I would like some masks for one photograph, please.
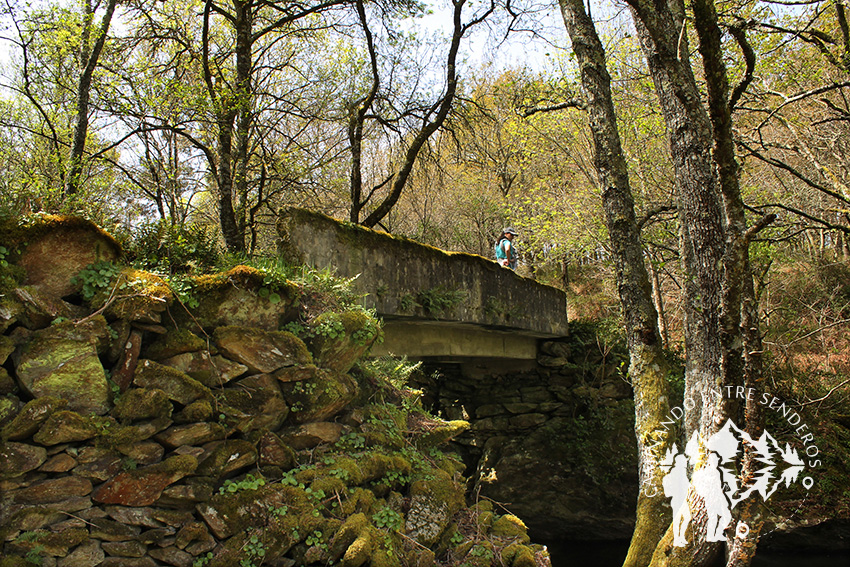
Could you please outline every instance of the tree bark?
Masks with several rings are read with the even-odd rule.
[[[593,137],[593,159],[601,189],[607,227],[614,259],[619,295],[626,327],[630,357],[629,375],[634,389],[635,409],[635,431],[637,439],[640,490],[637,505],[637,521],[625,565],[639,567],[648,565],[655,549],[670,522],[665,500],[657,492],[662,475],[652,453],[663,455],[674,439],[663,437],[661,423],[669,415],[670,407],[666,376],[669,371],[657,325],[657,314],[652,299],[652,291],[644,260],[644,251],[640,241],[627,167],[618,130],[603,46],[582,0],[560,0],[561,13],[580,67],[581,81]]]
[[[69,158],[68,172],[65,179],[64,196],[68,198],[74,196],[78,192],[83,169],[83,160],[89,122],[89,108],[92,79],[102,51],[116,5],[116,0],[108,0],[105,12],[96,33],[98,34],[94,44],[89,51],[89,42],[93,15],[90,2],[84,0],[84,7],[86,23],[81,46],[81,72],[78,80],[75,125]]]

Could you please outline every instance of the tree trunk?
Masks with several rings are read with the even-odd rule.
[[[64,192],[66,198],[73,196],[78,192],[83,169],[83,159],[89,123],[89,106],[92,78],[104,45],[116,4],[116,0],[109,0],[106,5],[106,10],[96,33],[98,34],[94,44],[89,52],[88,43],[91,30],[92,9],[90,2],[84,2],[84,7],[86,23],[81,46],[81,72],[78,80],[75,124],[69,159],[69,163]]]
[[[626,164],[618,131],[603,47],[582,0],[560,0],[561,12],[580,67],[582,87],[586,101],[594,143],[593,157],[601,189],[607,227],[614,258],[618,288],[626,326],[630,356],[629,374],[634,388],[635,410],[635,431],[637,439],[640,490],[637,505],[637,521],[625,565],[639,567],[648,565],[654,551],[670,522],[665,500],[654,490],[661,485],[661,469],[654,464],[653,452],[663,455],[674,439],[661,437],[661,423],[669,415],[670,407],[666,377],[669,367],[662,350],[657,324],[657,314],[652,301],[651,288],[644,261],[644,252],[640,241]]]
[[[244,252],[249,192],[248,169],[250,158],[250,132],[252,124],[253,91],[251,82],[253,42],[252,38],[253,18],[252,0],[244,2],[234,2],[236,17],[234,27],[236,34],[236,82],[234,108],[236,115],[236,146],[233,158],[234,167],[233,194],[236,201],[234,213],[235,217],[234,222],[239,232],[236,252]]]

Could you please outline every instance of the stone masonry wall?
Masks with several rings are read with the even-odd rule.
[[[488,502],[466,506],[461,463],[437,448],[466,429],[468,423],[439,421],[423,413],[379,372],[353,368],[380,334],[378,322],[360,309],[305,312],[308,304],[316,310],[317,297],[306,300],[293,282],[270,283],[264,274],[246,266],[194,279],[191,306],[181,302],[158,276],[111,263],[119,258],[107,235],[84,223],[57,223],[74,229],[63,233],[62,245],[67,252],[61,271],[47,268],[57,262],[51,248],[30,235],[17,261],[26,270],[0,274],[0,317],[0,567],[52,566],[67,567],[220,567],[322,565],[434,566],[439,559],[458,562],[487,556],[495,564],[519,567],[549,566],[546,550],[530,543],[524,524],[513,515],[497,513]],[[280,328],[298,321],[299,337]],[[85,274],[68,282],[68,274]]]
[[[467,419],[472,427],[454,441],[463,453],[468,467],[476,471],[472,479],[471,493],[502,502],[525,521],[534,537],[541,541],[628,539],[633,529],[637,479],[631,389],[618,370],[627,355],[619,351],[602,352],[595,338],[576,327],[570,339],[543,342],[537,364],[471,362],[460,365],[426,364],[419,380],[427,402],[449,419]]]

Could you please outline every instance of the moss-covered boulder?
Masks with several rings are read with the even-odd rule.
[[[122,319],[142,323],[159,323],[162,319],[162,314],[174,300],[174,294],[166,282],[159,275],[129,267],[124,267],[119,272],[115,279],[108,288],[100,288],[90,302],[92,306],[105,306],[105,314],[111,319]]]
[[[259,462],[260,466],[274,466],[279,467],[284,470],[289,470],[295,466],[296,458],[294,450],[285,443],[279,436],[272,432],[266,431],[261,434],[257,442]]]
[[[213,335],[216,343],[223,354],[229,358],[245,365],[254,373],[268,374],[285,367],[295,366],[312,363],[312,358],[305,344],[297,337],[291,333],[283,331],[271,332],[258,329],[239,326],[225,326],[216,328]]]
[[[248,266],[237,266],[226,272],[199,277],[195,280],[193,294],[198,303],[189,313],[183,308],[172,310],[174,318],[178,325],[196,331],[227,325],[236,325],[272,331],[278,330],[298,298],[298,288],[294,284],[277,282],[273,284],[266,284],[266,278],[262,271]]]
[[[43,423],[39,430],[32,438],[35,442],[45,446],[51,446],[70,442],[83,441],[95,437],[98,433],[98,428],[91,416],[83,416],[76,412],[67,410],[62,410],[54,413]]]
[[[22,308],[17,317],[18,321],[26,327],[34,330],[44,328],[57,318],[70,319],[75,315],[71,305],[54,296],[49,295],[35,286],[22,286],[13,290],[12,294],[19,301]]]
[[[205,422],[198,422],[182,425],[177,425],[168,428],[160,433],[156,437],[157,441],[170,449],[175,449],[182,446],[199,446],[214,441],[220,440],[226,438],[227,430],[221,424]]]
[[[72,278],[88,265],[101,261],[115,261],[121,254],[121,249],[116,240],[92,223],[82,218],[47,215],[41,215],[34,220],[20,237],[21,244],[27,243],[17,264],[26,270],[25,284],[33,285],[48,295],[59,297],[64,297],[79,291],[80,285],[71,283]]]
[[[235,429],[243,433],[261,429],[276,430],[281,426],[289,413],[289,409],[276,380],[271,375],[262,374],[248,377],[237,382],[234,388],[227,388],[215,394],[218,410]]]
[[[415,481],[410,488],[411,499],[405,527],[409,536],[424,545],[430,546],[435,544],[449,524],[452,517],[465,504],[463,486],[453,480],[448,473],[437,469],[429,477]]]
[[[157,338],[145,345],[142,355],[146,358],[154,360],[158,362],[177,355],[204,350],[211,346],[209,342],[183,327],[169,328],[166,333],[158,336]]]
[[[181,371],[209,387],[219,387],[244,374],[248,371],[248,367],[218,355],[213,355],[204,350],[179,354],[161,360],[161,363]]]
[[[35,332],[13,356],[17,378],[24,390],[34,397],[52,396],[67,400],[70,409],[84,413],[104,414],[109,410],[110,392],[104,369],[98,356],[98,348],[108,335],[106,321],[102,316],[96,316],[83,323],[77,324],[71,321],[63,322]]]
[[[313,338],[308,343],[316,364],[324,368],[344,373],[349,371],[353,365],[371,346],[378,338],[380,334],[380,327],[378,321],[363,311],[356,310],[342,313],[328,312],[321,314],[311,323],[309,332]]]
[[[295,450],[311,449],[323,443],[332,444],[337,442],[340,438],[345,428],[342,424],[327,422],[310,422],[297,427],[289,428],[281,432],[280,436],[284,443]]]
[[[189,455],[171,456],[161,463],[138,469],[120,473],[100,486],[92,495],[94,501],[106,504],[116,504],[124,506],[147,506],[155,502],[165,488],[186,476],[194,472],[198,465],[197,459]]]
[[[298,382],[281,383],[284,396],[290,407],[290,421],[296,423],[306,423],[316,421],[326,421],[337,414],[351,402],[357,395],[359,391],[357,382],[350,375],[320,369],[316,369],[311,379]]]
[[[21,443],[0,441],[0,479],[11,478],[21,476],[41,466],[47,459],[47,452],[45,448]]]
[[[155,388],[133,388],[122,394],[116,402],[111,414],[117,419],[126,421],[156,418],[170,418],[173,411],[173,406],[167,394],[163,390]]]
[[[0,433],[0,437],[11,440],[23,440],[37,432],[43,422],[55,412],[68,406],[67,401],[48,396],[32,400],[25,405],[20,410],[10,422],[6,424]]]
[[[212,393],[209,388],[179,370],[148,360],[140,360],[134,376],[133,383],[138,387],[163,390],[169,398],[185,406],[199,399],[212,399]]]

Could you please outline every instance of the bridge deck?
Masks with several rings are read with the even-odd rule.
[[[536,339],[567,336],[566,296],[563,291],[520,276],[481,256],[446,252],[433,247],[300,209],[286,209],[280,216],[278,226],[280,254],[287,259],[323,268],[333,267],[338,275],[348,277],[359,275],[354,284],[357,291],[366,294],[364,306],[375,309],[385,320],[386,342],[381,350],[414,357],[433,356],[464,356],[531,359],[536,356]]]

